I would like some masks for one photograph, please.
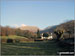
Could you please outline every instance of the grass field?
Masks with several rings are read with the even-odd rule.
[[[5,43],[1,42],[1,54],[4,55],[55,55],[58,53],[56,52],[65,51],[69,51],[69,47],[70,47],[69,45],[68,47],[62,46],[60,48],[60,44],[63,45],[61,43],[54,41],[56,40],[52,40],[46,41],[47,40],[41,41],[30,41],[30,38],[29,41],[24,40],[24,39],[28,39],[27,38],[19,36],[14,36],[16,35],[12,36],[4,36],[0,37],[0,39],[19,39],[20,41],[21,42],[17,42],[7,43],[7,40]],[[71,51],[73,48],[70,49]],[[22,39],[22,40],[21,41],[21,39]],[[72,47],[73,46],[71,46],[71,47]]]
[[[15,39],[26,38],[24,37],[14,35],[9,35],[11,36],[0,36],[1,39]]]
[[[4,55],[56,55],[57,53],[60,49],[57,44],[56,42],[55,44],[55,42],[51,40],[52,41],[47,42],[43,41],[45,42],[39,42],[25,43],[2,43],[1,46],[1,54]]]

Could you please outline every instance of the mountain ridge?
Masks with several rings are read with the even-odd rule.
[[[32,32],[37,32],[38,29],[40,29],[36,26],[29,26],[25,25],[27,26],[22,26],[18,27],[19,29],[24,30],[28,30]]]

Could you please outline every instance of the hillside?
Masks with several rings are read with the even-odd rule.
[[[69,33],[70,35],[70,37],[74,37],[74,30],[75,30],[74,26],[75,28],[74,24],[75,20],[71,20],[71,21],[66,22],[59,25],[58,24],[58,28],[57,26],[55,30],[62,30],[63,29],[65,31],[64,36],[65,38],[65,36],[68,37],[69,37]]]
[[[71,21],[66,22],[59,24],[61,25],[56,25],[51,27],[49,26],[44,29],[45,30],[40,30],[40,33],[48,32],[52,32],[56,29],[62,29],[62,28],[66,31],[70,31],[74,33],[74,24],[75,20],[71,20]]]
[[[57,29],[62,29],[62,28],[67,31],[70,31],[74,33],[74,24],[75,20],[71,20],[71,21],[66,22],[59,25],[56,29],[59,28]]]
[[[54,30],[54,28],[55,30],[57,26],[56,25],[51,27],[49,26],[43,30],[40,30],[40,33],[49,32],[53,32]]]
[[[75,28],[74,24],[75,20],[71,20],[71,21],[66,22],[59,25],[56,29],[64,29],[65,31],[69,31],[73,33],[74,33],[74,26]]]
[[[20,26],[19,28],[22,30],[28,30],[32,32],[37,32],[37,31],[39,28],[35,26]]]

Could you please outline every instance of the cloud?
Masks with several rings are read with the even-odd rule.
[[[20,25],[22,26],[26,26],[28,25],[22,24]]]

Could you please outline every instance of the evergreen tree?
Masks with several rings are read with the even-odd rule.
[[[37,31],[37,38],[41,38],[39,28]]]

